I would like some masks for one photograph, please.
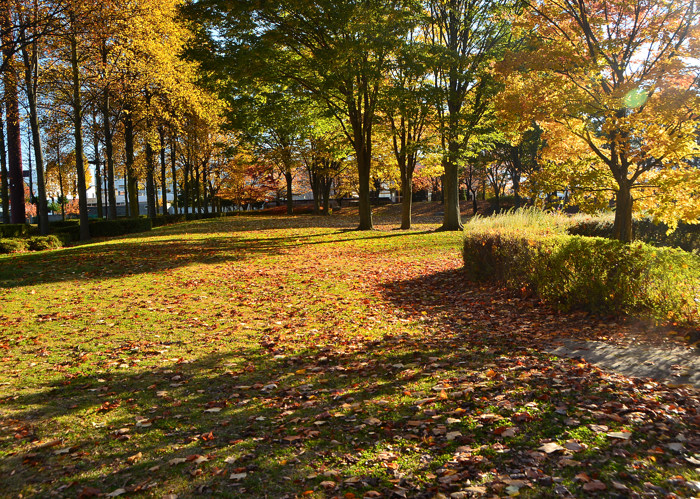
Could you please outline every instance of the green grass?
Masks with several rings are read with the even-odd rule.
[[[598,372],[594,367],[537,353],[551,322],[538,329],[539,311],[494,289],[467,284],[460,269],[461,234],[431,232],[435,226],[423,225],[412,231],[351,232],[352,221],[337,217],[236,217],[159,227],[150,233],[46,252],[0,256],[0,283],[3,295],[0,328],[0,497],[78,497],[81,493],[118,491],[146,497],[213,495],[221,497],[361,497],[371,491],[431,497],[482,485],[495,494],[505,494],[506,479],[536,468],[544,478],[529,478],[520,495],[536,497],[552,494],[560,481],[576,496],[587,496],[575,475],[600,468],[601,479],[618,481],[641,493],[645,480],[687,496],[689,488],[667,481],[675,475],[698,481],[696,469],[674,452],[648,453],[681,433],[690,438],[697,429],[694,392],[640,384]],[[561,453],[542,457],[536,454],[544,439],[562,442],[573,439],[588,446],[578,464],[560,468]],[[620,411],[603,405],[615,400],[669,416],[660,428],[653,418],[610,420]],[[633,438],[622,445],[589,429],[600,422],[611,430],[633,429]],[[562,316],[556,331],[565,334],[575,326]],[[514,436],[499,436],[501,426],[517,427]],[[623,459],[613,452],[620,447],[634,457]]]

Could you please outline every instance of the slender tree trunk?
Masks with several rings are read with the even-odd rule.
[[[124,216],[128,217],[130,212],[129,196],[128,191],[129,193],[128,184],[128,172],[127,174],[125,170],[124,180],[123,181],[124,197],[125,209]]]
[[[80,91],[80,83],[79,64],[77,50],[77,39],[73,34],[70,38],[73,93],[73,118],[76,160],[78,200],[79,202],[80,236],[80,241],[86,241],[90,239],[89,223],[87,201],[87,194],[84,161],[84,148],[82,130],[82,99]],[[70,15],[71,26],[75,26],[75,19],[73,14]]]
[[[173,205],[174,214],[178,215],[177,186],[177,180],[176,157],[176,140],[174,134],[171,137],[171,163],[172,183]]]
[[[208,187],[208,174],[207,161],[203,161],[202,164],[202,189],[201,187],[203,202],[203,211],[206,215],[209,213],[208,202],[209,204]]]
[[[7,123],[7,151],[9,186],[10,218],[12,224],[24,224],[26,219],[25,209],[23,171],[22,170],[21,141],[19,99],[17,88],[18,81],[17,72],[14,67],[13,60],[14,56],[12,48],[8,43],[12,45],[12,40],[7,40],[12,36],[8,34],[3,40],[5,62],[7,66],[3,78]],[[9,21],[9,2],[5,2],[5,7]]]
[[[146,141],[145,152],[147,176],[146,182],[147,200],[147,214],[149,218],[155,218],[157,212],[156,209],[156,193],[154,173],[154,167],[155,169],[153,149],[150,142]]]
[[[411,228],[412,222],[412,191],[413,187],[412,182],[412,175],[406,172],[402,174],[401,185],[402,206],[401,209],[401,227],[399,228],[406,230]]]
[[[201,199],[200,174],[200,170],[198,162],[195,162],[195,166],[194,171],[195,175],[194,182],[194,186],[196,197],[196,203],[197,215],[202,213]]]
[[[125,154],[126,154],[126,170],[128,181],[129,215],[133,218],[139,217],[138,182],[134,166],[134,127],[130,109],[125,113],[124,122]]]
[[[65,198],[63,178],[61,169],[60,146],[57,146],[56,151],[57,149],[57,161],[59,184],[61,209],[62,221],[66,221],[65,204]]]
[[[30,114],[30,125],[36,162],[37,178],[37,195],[39,227],[41,235],[47,235],[49,231],[48,220],[48,212],[46,196],[44,173],[44,158],[38,118],[36,89],[38,64],[38,54],[36,40],[31,45],[31,55],[25,46],[22,51],[25,67],[25,81],[27,98]]]
[[[162,208],[163,214],[164,216],[168,214],[167,201],[166,166],[165,138],[164,127],[159,127],[160,149],[161,176]]]
[[[99,148],[99,139],[96,115],[93,115],[93,147],[94,153],[95,175],[95,182],[97,206],[97,216],[99,220],[102,220],[104,216],[102,187],[102,175],[100,166],[101,164]]]
[[[286,194],[287,198],[286,201],[287,211],[287,215],[293,215],[293,208],[294,204],[293,197],[293,176],[291,171],[288,167],[284,174],[286,185]]]
[[[110,121],[111,108],[110,97],[110,90],[108,85],[104,90],[102,100],[102,107],[106,162],[107,189],[108,201],[108,219],[117,219],[117,210],[115,180],[113,153],[113,136]],[[103,63],[107,64],[107,51],[105,46],[103,45],[102,55]]]
[[[188,161],[186,161],[184,167],[183,171],[183,175],[184,201],[183,199],[184,207],[184,212],[186,216],[189,214],[190,198],[190,184],[189,186],[190,169],[191,169]]]
[[[10,224],[9,196],[8,183],[7,157],[6,154],[3,114],[2,106],[0,106],[0,184],[0,195],[2,198],[2,222],[6,224]]]

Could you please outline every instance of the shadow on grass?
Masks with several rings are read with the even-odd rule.
[[[635,414],[624,405],[645,401],[650,390],[604,379],[599,371],[574,360],[553,360],[481,333],[442,331],[420,337],[392,337],[292,352],[274,338],[261,339],[262,348],[250,348],[234,352],[202,354],[189,362],[170,362],[159,367],[141,368],[136,363],[89,375],[59,375],[34,391],[0,400],[4,417],[0,424],[1,475],[5,477],[4,493],[46,497],[50,491],[73,498],[88,486],[107,493],[119,488],[186,497],[202,494],[224,497],[292,497],[309,490],[336,495],[353,494],[360,498],[368,489],[420,498],[456,492],[476,481],[499,484],[495,477],[536,469],[529,478],[538,496],[554,495],[553,473],[570,478],[594,465],[600,477],[616,477],[632,453],[642,453],[657,444],[645,434],[654,422],[644,410]],[[544,442],[571,438],[587,445],[562,469],[560,453],[550,455],[537,450]],[[589,430],[590,423],[632,430],[633,439],[618,442]],[[679,474],[689,467],[661,454],[650,473]],[[691,411],[665,420],[670,433],[686,431]],[[653,393],[659,402],[683,407],[693,403],[671,393]],[[515,435],[501,436],[507,427],[515,427]]]

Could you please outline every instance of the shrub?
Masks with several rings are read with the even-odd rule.
[[[77,219],[70,219],[68,220],[64,220],[66,221],[61,220],[49,222],[49,228],[52,229],[56,229],[66,227],[71,227],[79,225],[79,220]]]
[[[79,241],[80,237],[80,229],[79,224],[69,224],[71,225],[60,226],[54,229],[53,228],[53,233],[66,244],[75,241]]]
[[[473,280],[500,282],[515,290],[529,289],[547,302],[565,309],[582,309],[594,312],[636,314],[687,323],[700,323],[700,257],[674,248],[657,248],[640,242],[624,244],[614,240],[579,236],[530,234],[520,235],[512,231],[478,230],[469,227],[465,236],[463,255],[467,275]]]
[[[50,249],[54,249],[62,247],[63,243],[57,236],[53,235],[46,236],[36,236],[30,237],[27,241],[28,246],[29,250],[34,251],[38,251]]]
[[[4,239],[0,239],[0,253],[4,254],[9,253],[19,252],[26,251],[28,247],[28,239],[10,238],[6,238]]]
[[[160,215],[156,217],[151,219],[152,227],[159,227],[165,225],[177,223],[185,221],[185,216],[180,214],[168,214],[166,215]]]
[[[25,224],[0,224],[0,238],[14,238],[19,237],[26,236],[30,234],[30,226]]]
[[[152,224],[150,218],[141,217],[137,218],[129,218],[113,220],[102,220],[89,223],[91,237],[106,237],[117,236],[132,233],[143,232],[151,230]]]

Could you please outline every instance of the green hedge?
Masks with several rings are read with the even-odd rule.
[[[50,235],[48,236],[35,236],[27,238],[12,238],[0,239],[0,253],[10,253],[28,251],[38,251],[50,249],[54,249],[62,247],[63,243],[60,238],[54,235]]]
[[[17,252],[27,251],[28,247],[28,239],[16,238],[4,238],[0,240],[0,254],[12,253]]]
[[[140,217],[138,218],[128,218],[112,220],[104,220],[90,221],[89,224],[90,233],[92,237],[109,237],[148,231],[153,227],[150,218]],[[71,223],[66,223],[57,227],[53,231],[56,235],[64,238],[68,238],[72,241],[78,241],[80,238],[80,228],[79,224]]]
[[[610,239],[560,235],[543,236],[534,234],[525,236],[506,231],[476,231],[466,233],[463,252],[466,273],[472,280],[504,283],[513,290],[529,289],[547,302],[563,309],[582,309],[600,313],[633,314],[686,323],[700,323],[700,257],[678,249],[654,247],[640,242],[627,245]]]
[[[700,224],[692,224],[680,223],[673,233],[667,234],[669,228],[664,224],[655,224],[650,219],[633,220],[633,231],[635,239],[655,246],[677,247],[689,251],[700,253]],[[568,231],[570,234],[593,237],[613,238],[613,219],[591,219],[577,221]]]
[[[13,238],[25,236],[29,235],[31,231],[31,227],[26,224],[0,224],[0,238]]]

